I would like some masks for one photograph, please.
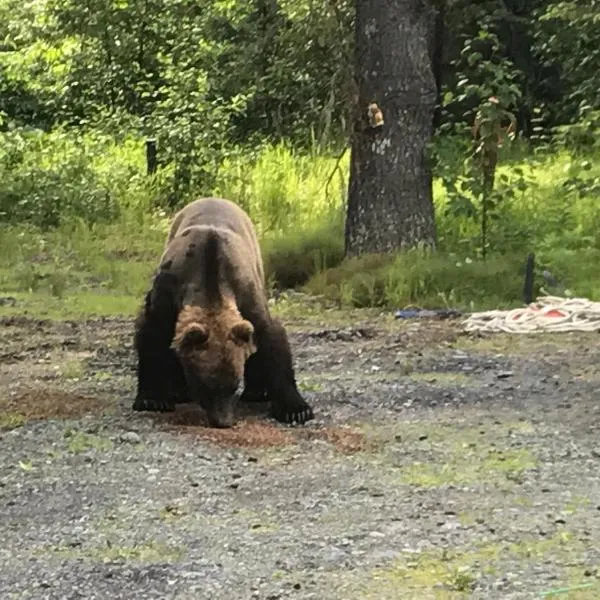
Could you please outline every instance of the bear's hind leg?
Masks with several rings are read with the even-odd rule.
[[[261,375],[266,386],[267,396],[271,403],[271,410],[274,418],[281,422],[302,424],[314,418],[313,410],[300,394],[297,388],[293,367],[291,351],[286,333],[282,324],[277,319],[270,319],[268,326],[257,335],[258,349],[256,355],[260,365]]]

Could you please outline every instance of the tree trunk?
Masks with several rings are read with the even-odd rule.
[[[436,13],[430,0],[357,0],[355,74],[357,85],[357,109],[351,156],[351,167],[346,228],[346,255],[353,256],[368,253],[387,253],[424,243],[430,246],[435,245],[435,229],[431,174],[425,150],[432,136],[436,96],[436,85],[432,67]],[[378,122],[375,104],[382,110],[383,123]]]

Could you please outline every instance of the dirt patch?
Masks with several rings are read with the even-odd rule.
[[[204,411],[196,407],[187,405],[179,405],[175,412],[150,416],[157,424],[166,430],[207,440],[221,447],[236,448],[271,448],[297,445],[303,441],[323,441],[331,445],[340,453],[349,454],[365,451],[374,447],[373,443],[368,441],[364,434],[349,427],[320,427],[312,429],[300,428],[291,428],[285,429],[279,424],[262,418],[249,416],[240,419],[234,427],[227,429],[216,429],[209,426]]]
[[[166,430],[196,437],[209,441],[222,447],[239,448],[264,448],[285,446],[293,444],[295,440],[291,433],[278,427],[274,424],[257,419],[239,421],[234,427],[226,429],[217,429],[209,427],[205,416],[202,411],[186,407],[178,407],[177,411],[169,415],[153,416]]]
[[[182,405],[168,415],[134,414],[135,372],[131,318],[60,322],[20,319],[4,325],[0,369],[0,419],[10,431],[0,431],[0,499],[3,542],[0,548],[0,598],[22,597],[193,598],[387,599],[482,598],[493,600],[526,600],[547,590],[583,586],[588,598],[600,598],[600,564],[599,387],[600,348],[596,336],[463,336],[456,322],[395,321],[391,315],[380,317],[367,313],[321,314],[316,324],[298,309],[295,328],[288,328],[300,388],[315,410],[315,420],[303,427],[285,427],[269,419],[266,405],[240,406],[238,426],[227,430],[209,429],[200,408]]]
[[[347,427],[326,427],[319,429],[300,431],[298,437],[310,440],[319,440],[324,441],[330,444],[339,452],[345,454],[352,454],[369,450],[374,449],[374,444],[368,440],[364,434]]]
[[[20,424],[30,420],[61,419],[76,419],[88,414],[101,414],[109,407],[110,402],[103,398],[93,397],[57,390],[42,390],[36,389],[22,392],[15,396],[8,398],[4,397],[0,398],[0,411],[8,415],[13,415],[15,420],[20,420]]]

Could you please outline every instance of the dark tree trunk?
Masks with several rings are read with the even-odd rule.
[[[357,0],[356,29],[356,54],[357,110],[351,157],[351,169],[346,227],[346,255],[353,256],[368,253],[386,253],[424,243],[433,247],[435,241],[435,230],[431,174],[425,150],[432,136],[436,96],[436,84],[432,66],[436,14],[431,0]],[[379,126],[374,118],[369,119],[369,107],[374,102],[382,111],[383,123]]]

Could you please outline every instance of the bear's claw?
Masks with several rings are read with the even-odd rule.
[[[132,407],[134,411],[145,411],[168,412],[174,411],[175,407],[173,403],[167,400],[138,394]]]
[[[273,415],[275,419],[282,423],[302,425],[308,421],[314,419],[314,414],[312,409],[308,404],[304,403],[296,408],[287,407],[277,408],[273,407]]]

